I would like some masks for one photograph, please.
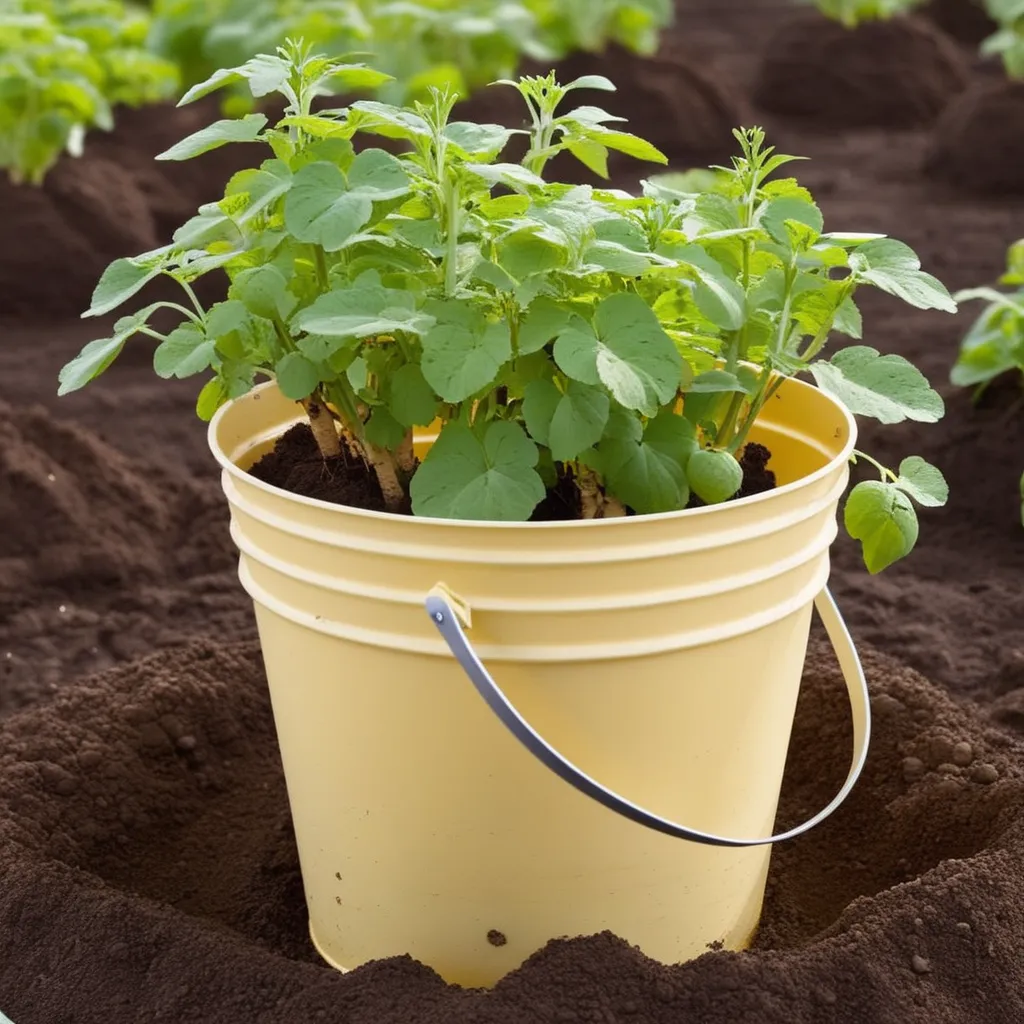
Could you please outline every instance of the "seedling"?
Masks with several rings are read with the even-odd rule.
[[[840,22],[849,28],[853,28],[863,22],[875,20],[884,20],[907,13],[922,4],[926,0],[803,0],[812,3],[827,17]]]
[[[175,66],[144,51],[147,18],[119,0],[8,0],[0,17],[0,165],[15,182],[39,183],[64,150],[79,156],[88,128],[112,128],[112,106],[119,104],[137,106],[168,97],[178,88]]]
[[[284,395],[303,403],[323,458],[357,457],[375,472],[388,508],[430,517],[526,521],[553,484],[575,486],[584,519],[685,509],[693,492],[708,504],[734,497],[742,476],[737,460],[758,415],[786,376],[806,371],[854,412],[888,422],[938,420],[943,402],[911,363],[860,344],[820,359],[833,330],[859,339],[862,325],[853,294],[869,284],[920,308],[956,309],[951,298],[904,244],[879,236],[824,233],[821,211],[795,179],[768,179],[792,158],[774,154],[759,128],[736,131],[741,153],[729,168],[716,168],[713,191],[683,192],[662,181],[647,181],[641,194],[545,182],[545,167],[561,151],[605,175],[610,149],[659,164],[664,156],[598,107],[570,105],[574,90],[615,88],[599,75],[560,86],[552,75],[507,82],[525,102],[527,129],[451,121],[454,94],[434,89],[429,102],[401,108],[370,100],[313,114],[312,99],[340,89],[372,87],[386,77],[362,65],[342,64],[291,43],[276,56],[261,56],[193,88],[182,103],[243,80],[256,97],[278,92],[287,102],[283,118],[272,128],[263,113],[222,120],[173,146],[162,158],[180,160],[233,141],[268,146],[271,158],[231,179],[221,202],[203,207],[161,250],[112,263],[98,284],[88,316],[102,315],[127,302],[157,276],[170,276],[184,288],[185,305],[160,300],[117,322],[112,336],[92,342],[61,373],[60,394],[76,390],[108,368],[133,334],[156,338],[155,370],[167,378],[214,372],[198,396],[197,412],[207,420],[222,403],[249,390],[258,376],[275,378]],[[850,496],[845,517],[873,572],[909,552],[918,534],[913,504],[940,505],[947,494],[939,472],[912,458],[876,483],[860,483]],[[190,284],[216,268],[232,280],[226,299],[205,309]],[[413,428],[440,421],[440,434],[420,465],[413,455]],[[406,143],[404,155],[352,147],[357,132]],[[164,308],[181,315],[180,324],[167,334],[150,322]],[[500,155],[515,135],[525,136],[521,161],[503,162]]]
[[[987,304],[962,341],[959,357],[951,373],[951,380],[955,385],[974,388],[976,398],[980,396],[992,381],[1008,373],[1020,373],[1024,385],[1024,239],[1011,246],[1008,253],[1007,268],[999,283],[1016,290],[1004,293],[992,287],[979,287],[958,292],[957,301],[982,300]],[[1020,481],[1022,525],[1024,523],[1024,475]]]

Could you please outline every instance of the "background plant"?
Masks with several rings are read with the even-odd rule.
[[[986,305],[963,340],[958,359],[951,373],[951,380],[955,385],[974,388],[976,396],[980,395],[993,380],[1008,373],[1020,373],[1024,385],[1024,239],[1009,247],[1007,268],[999,283],[1015,290],[1003,292],[991,287],[982,287],[965,290],[957,294],[958,301],[984,301]],[[1020,482],[1022,524],[1024,522],[1024,475]]]
[[[455,95],[434,89],[429,101],[406,109],[371,100],[313,114],[312,99],[331,91],[372,88],[384,75],[290,48],[222,72],[190,91],[183,103],[243,80],[257,98],[277,91],[288,103],[284,118],[272,128],[263,113],[219,121],[171,148],[164,159],[185,159],[227,142],[260,142],[273,157],[232,179],[221,202],[201,208],[164,249],[112,264],[98,285],[89,315],[108,313],[161,274],[180,282],[188,303],[156,302],[117,322],[112,336],[92,342],[61,373],[61,394],[77,389],[105,370],[135,333],[156,338],[155,369],[164,377],[214,372],[199,396],[198,413],[208,419],[222,402],[247,392],[258,375],[274,377],[285,395],[303,403],[323,456],[355,457],[373,469],[388,508],[447,518],[524,520],[559,479],[577,487],[584,518],[684,509],[694,495],[709,504],[735,496],[743,475],[736,458],[762,408],[785,377],[807,370],[854,412],[888,422],[938,420],[943,402],[910,363],[859,344],[820,359],[833,329],[859,339],[862,325],[852,296],[864,285],[877,287],[921,308],[956,309],[944,286],[923,271],[909,247],[881,236],[825,234],[820,210],[795,179],[768,179],[791,158],[772,153],[759,128],[736,132],[742,154],[714,176],[712,191],[685,192],[665,180],[646,183],[643,195],[544,182],[549,159],[565,150],[602,175],[612,148],[657,163],[665,157],[597,106],[562,107],[576,88],[613,89],[597,75],[560,87],[551,76],[514,82],[527,107],[529,129],[450,121]],[[913,502],[938,506],[946,497],[942,475],[919,458],[856,486],[846,506],[846,522],[874,572],[911,550],[918,532]],[[232,279],[227,299],[206,310],[197,300],[190,282],[218,267]],[[420,466],[413,457],[412,430],[437,420],[442,424],[438,439]],[[352,147],[357,132],[406,142],[406,154]],[[499,155],[515,134],[528,137],[520,163],[501,162]],[[152,326],[155,313],[169,308],[181,321],[170,333]]]
[[[522,58],[557,59],[577,50],[598,51],[615,41],[641,54],[656,49],[659,30],[672,19],[672,0],[383,0],[155,0],[150,44],[154,50],[179,63],[187,85],[203,80],[217,68],[240,65],[257,53],[271,52],[288,38],[303,38],[317,51],[336,56],[357,52],[371,53],[374,65],[394,77],[382,87],[381,99],[394,103],[426,98],[431,87],[445,88],[466,96],[481,85],[514,74]]]
[[[39,183],[64,149],[80,154],[87,129],[112,127],[112,108],[119,104],[137,106],[172,95],[178,86],[175,66],[144,49],[149,23],[144,13],[118,0],[7,0],[0,15],[0,165],[16,181]]]
[[[825,16],[842,23],[851,29],[864,21],[883,20],[907,13],[924,3],[926,0],[802,0],[806,3],[813,3]]]
[[[1007,75],[1014,79],[1024,78],[1024,0],[985,0],[985,7],[988,14],[998,25],[997,31],[982,43],[982,53],[986,55],[998,55],[1003,62]]]

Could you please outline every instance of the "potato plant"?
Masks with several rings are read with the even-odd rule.
[[[63,151],[79,155],[88,128],[112,128],[112,108],[119,104],[137,106],[171,96],[177,89],[177,71],[172,64],[149,53],[144,46],[149,24],[145,15],[119,0],[7,0],[0,15],[0,165],[14,181],[38,184]]]
[[[368,68],[319,57],[294,44],[217,74],[185,95],[184,103],[243,80],[256,97],[280,93],[287,109],[273,127],[263,113],[222,120],[173,146],[162,159],[182,160],[227,143],[252,143],[267,151],[262,163],[231,178],[222,201],[204,206],[162,249],[112,264],[99,281],[88,316],[106,315],[161,275],[179,282],[185,300],[154,302],[118,320],[111,335],[92,342],[61,372],[60,394],[78,389],[107,369],[133,335],[155,338],[154,369],[165,378],[209,374],[196,408],[204,420],[266,376],[304,407],[323,458],[356,457],[375,473],[388,508],[427,517],[526,521],[552,485],[575,486],[584,518],[656,513],[727,500],[741,487],[738,457],[759,414],[786,377],[806,371],[855,413],[890,423],[941,418],[943,402],[910,362],[859,344],[822,356],[833,331],[859,340],[862,322],[853,297],[861,287],[876,287],[918,308],[956,309],[948,293],[905,244],[881,236],[825,232],[820,210],[796,180],[772,176],[792,159],[772,152],[759,128],[736,131],[739,153],[707,191],[681,191],[689,178],[647,182],[641,195],[545,181],[545,166],[562,151],[604,175],[610,149],[659,164],[664,156],[599,107],[571,105],[575,89],[614,90],[600,75],[558,85],[553,74],[504,83],[522,95],[528,128],[451,121],[455,94],[435,88],[428,101],[401,108],[371,99],[313,113],[312,100],[329,92],[370,88],[386,77]],[[914,504],[941,505],[947,492],[939,471],[914,456],[855,487],[845,508],[846,525],[862,543],[868,567],[875,572],[912,549],[918,530]],[[190,285],[216,268],[226,271],[231,283],[225,299],[205,309]],[[413,429],[440,421],[439,437],[420,464],[413,455]],[[402,155],[351,144],[357,134],[405,143]],[[181,321],[169,332],[152,326],[155,312],[170,309]],[[515,135],[527,137],[518,163],[500,159]]]
[[[1024,385],[1024,239],[1009,247],[1007,270],[998,283],[1009,287],[1012,291],[1002,292],[992,287],[981,287],[962,291],[957,294],[958,301],[983,301],[986,305],[963,340],[958,359],[951,373],[951,380],[955,385],[974,388],[976,395],[980,395],[992,381],[1006,374],[1019,374]],[[1020,479],[1021,517],[1024,525],[1024,475]]]

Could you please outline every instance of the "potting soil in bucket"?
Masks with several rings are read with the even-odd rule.
[[[663,962],[692,958],[713,944],[742,948],[757,926],[771,848],[722,849],[688,843],[640,827],[579,794],[527,754],[478,696],[424,612],[423,597],[441,582],[468,605],[476,650],[524,717],[572,763],[654,813],[713,834],[766,837],[772,830],[815,597],[824,588],[855,428],[849,413],[817,389],[787,380],[751,437],[771,449],[777,490],[720,506],[647,517],[586,522],[513,524],[428,520],[370,512],[302,498],[268,486],[245,471],[301,413],[270,384],[222,408],[210,428],[211,446],[222,464],[242,582],[254,601],[298,845],[313,940],[324,958],[341,969],[405,951],[461,985],[490,985],[552,938],[611,930]]]

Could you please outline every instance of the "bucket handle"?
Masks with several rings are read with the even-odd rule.
[[[815,599],[815,606],[835,650],[846,684],[853,717],[853,751],[848,775],[840,791],[824,809],[803,824],[767,838],[728,838],[700,831],[668,820],[640,807],[597,782],[559,753],[523,718],[488,672],[466,636],[462,622],[468,622],[468,608],[439,584],[427,597],[425,603],[428,614],[467,676],[491,709],[514,736],[543,764],[578,791],[633,822],[670,836],[710,846],[738,848],[772,844],[799,836],[825,820],[843,803],[855,785],[866,760],[870,737],[870,705],[866,677],[848,629],[830,592],[826,587]]]

